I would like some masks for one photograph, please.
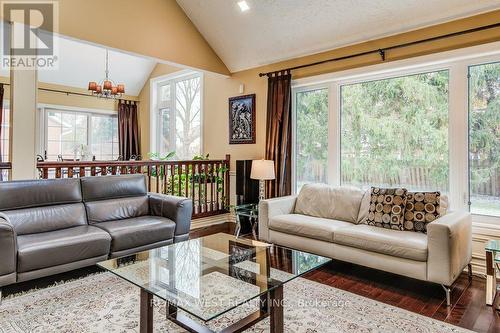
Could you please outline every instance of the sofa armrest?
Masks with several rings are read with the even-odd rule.
[[[274,216],[293,213],[296,201],[297,196],[289,196],[274,198],[273,199],[261,200],[259,204],[259,239],[263,241],[269,241],[269,229],[268,227],[269,219]]]
[[[162,216],[168,218],[176,223],[174,242],[182,241],[188,239],[191,225],[192,209],[193,205],[192,200],[187,198],[161,194],[149,193],[149,202],[151,215],[158,216]]]
[[[17,262],[17,236],[15,231],[7,216],[0,212],[0,286],[11,283],[2,283],[2,276],[8,275],[16,272]]]
[[[445,285],[450,286],[470,262],[472,257],[472,227],[471,214],[467,212],[459,211],[449,213],[427,225],[428,245],[428,252],[427,277],[429,281]]]

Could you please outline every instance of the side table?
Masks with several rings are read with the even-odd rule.
[[[251,224],[252,235],[255,240],[257,240],[256,229],[258,222],[258,204],[253,203],[251,204],[247,204],[237,205],[235,208],[236,222],[236,226],[235,235],[238,239],[241,231],[241,216],[248,217]]]

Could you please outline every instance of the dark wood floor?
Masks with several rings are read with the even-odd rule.
[[[443,290],[441,286],[412,279],[343,262],[334,261],[320,269],[308,274],[305,278],[385,303],[478,332],[500,333],[500,314],[491,307],[485,305],[485,279],[474,276],[470,286],[466,273],[462,274],[453,286],[452,295],[452,306],[447,308]]]
[[[305,278],[401,308],[478,332],[500,333],[500,313],[485,304],[485,279],[474,276],[473,281],[469,284],[466,274],[462,274],[453,286],[451,307],[446,306],[444,292],[440,286],[344,262],[334,261],[307,275]],[[96,266],[37,280],[27,282],[4,288],[4,296],[34,288],[42,288],[55,282],[79,277],[99,271]],[[219,232],[228,232],[232,231],[227,223],[218,226],[199,229],[192,233],[192,238],[198,237]]]
[[[470,285],[466,273],[462,274],[452,286],[452,306],[446,306],[445,293],[440,285],[425,282],[340,261],[334,261],[304,277],[308,279],[357,294],[365,297],[401,308],[426,316],[478,332],[500,333],[500,312],[485,304],[485,279],[475,275]],[[231,232],[225,224],[212,228],[205,228],[193,233],[192,237],[198,237],[217,232]]]

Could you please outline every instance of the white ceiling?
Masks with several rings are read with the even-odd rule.
[[[242,13],[237,4],[238,0],[176,0],[198,29],[232,72],[259,66],[304,55],[320,52],[354,43],[368,40],[487,11],[500,8],[500,0],[312,0],[246,0],[251,10]]]
[[[82,42],[58,37],[59,46],[58,69],[54,70],[48,70],[40,69],[38,73],[38,78],[39,82],[55,84],[79,88],[87,89],[89,81],[94,81],[98,82],[104,79],[105,75],[105,49],[100,47],[88,44]],[[140,92],[156,64],[156,61],[123,53],[109,50],[109,62],[110,78],[117,84],[124,83],[127,95],[137,96]],[[9,76],[8,71],[0,71],[0,76]]]

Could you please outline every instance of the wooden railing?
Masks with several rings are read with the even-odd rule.
[[[11,166],[12,167],[10,162],[0,162],[0,181],[5,181],[9,180],[9,174],[11,170]]]
[[[229,204],[229,177],[230,155],[226,155],[224,160],[201,160],[167,161],[146,160],[142,161],[68,161],[60,162],[50,161],[38,162],[39,177],[44,179],[55,178],[72,178],[88,176],[98,176],[132,174],[145,174],[147,178],[148,188],[151,192],[190,197],[193,201],[193,218],[197,218],[227,213]]]

